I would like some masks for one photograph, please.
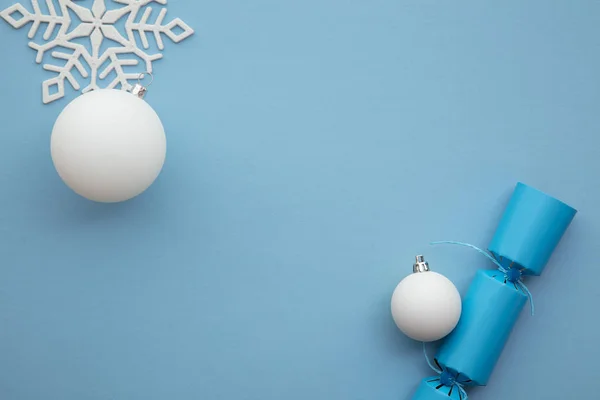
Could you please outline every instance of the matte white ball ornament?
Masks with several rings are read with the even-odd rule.
[[[429,266],[422,256],[417,256],[413,269],[413,273],[402,280],[397,286],[392,296],[391,305],[392,316],[399,329],[410,338],[424,342],[436,341],[446,336],[455,328],[459,321],[462,309],[460,294],[453,283],[443,275],[429,270]]]
[[[99,89],[81,95],[66,106],[57,119],[52,132],[51,141],[51,154],[54,165],[60,177],[73,191],[92,201],[111,203],[125,201],[142,193],[155,181],[163,166],[166,155],[166,139],[163,126],[157,114],[147,102],[142,99],[146,89],[137,84],[133,93],[114,89]]]

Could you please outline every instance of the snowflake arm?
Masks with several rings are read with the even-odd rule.
[[[82,62],[80,61],[80,57],[73,57],[73,54],[69,54],[57,51],[53,51],[51,55],[57,59],[61,59],[67,61],[66,68],[68,64],[76,68],[81,75],[85,78],[89,77],[88,76],[88,72],[84,67]],[[60,67],[52,66],[48,64],[44,64],[43,67],[44,69],[57,72],[61,72],[60,70],[56,70],[57,68],[60,69]],[[79,84],[74,80],[69,79],[75,89],[79,89]],[[75,52],[80,56],[84,55],[79,48]]]
[[[112,52],[109,57],[111,62],[99,75],[100,79],[104,79],[114,70],[116,74],[116,78],[106,87],[113,89],[120,83],[122,90],[129,90],[132,86],[129,82],[129,80],[139,79],[139,74],[135,74],[127,73],[123,70],[122,66],[133,66],[139,64],[138,60],[132,59],[120,59],[117,57],[117,53]]]
[[[152,12],[152,8],[147,6],[139,22],[134,21],[136,13],[132,13],[127,25],[127,32],[130,38],[134,37],[133,32],[136,31],[139,33],[144,49],[149,49],[149,43],[147,39],[146,33],[153,33],[159,50],[164,50],[164,45],[162,40],[161,33],[170,38],[173,42],[177,43],[185,39],[194,33],[192,29],[186,24],[181,19],[177,18],[164,25],[162,23],[167,12],[166,8],[161,9],[157,18],[154,23],[148,23],[148,20]],[[172,30],[178,27],[183,31],[181,33],[177,34]]]
[[[59,46],[70,48],[81,48],[85,49],[85,46],[72,42],[72,39],[76,38],[89,36],[94,30],[93,25],[82,23],[70,33],[65,35],[59,33],[59,35],[53,40],[41,45],[31,41],[28,46],[37,51],[36,58],[36,62],[41,63],[44,55],[47,51]]]
[[[28,34],[29,39],[34,37],[42,23],[48,24],[46,30],[43,36],[43,40],[49,40],[57,25],[63,26],[68,25],[69,21],[68,17],[57,15],[53,0],[46,0],[46,4],[48,8],[49,14],[45,14],[41,11],[38,0],[31,0],[33,13],[26,9],[21,3],[17,3],[0,12],[1,17],[14,28],[19,29],[28,24],[33,22]],[[15,14],[21,14],[22,18],[16,19],[12,16]]]
[[[107,50],[104,55],[100,58],[99,63],[102,64],[109,57],[111,53],[132,53],[134,54],[146,62],[146,72],[152,72],[152,62],[163,57],[161,53],[149,55],[141,49],[137,47],[135,43],[123,38],[114,26],[107,25],[102,27],[102,32],[105,37],[114,41],[122,45],[124,48],[112,48]]]
[[[85,58],[86,49],[82,47],[75,48],[72,54],[63,53],[58,51],[52,52],[52,56],[57,59],[61,59],[66,61],[65,66],[59,66],[51,64],[44,64],[42,69],[49,71],[56,72],[58,75],[43,82],[43,102],[46,104],[64,96],[65,80],[67,80],[75,90],[79,90],[80,86],[72,73],[73,68],[77,69],[82,76],[86,78],[88,74],[80,60],[82,56]],[[50,92],[50,88],[56,86],[57,90],[53,93]]]

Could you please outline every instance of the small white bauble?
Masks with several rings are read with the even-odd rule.
[[[100,89],[81,95],[66,106],[57,119],[52,132],[51,141],[51,154],[54,165],[60,177],[73,191],[90,200],[109,203],[125,201],[142,193],[155,181],[163,166],[166,154],[166,139],[164,129],[156,112],[142,99],[129,92],[112,89]]]
[[[424,342],[436,341],[448,335],[456,326],[460,318],[462,308],[460,295],[454,284],[444,276],[429,270],[428,264],[424,260],[422,256],[417,256],[417,262],[413,267],[413,273],[402,280],[397,286],[393,294],[391,302],[391,310],[394,321],[400,330],[412,339]]]

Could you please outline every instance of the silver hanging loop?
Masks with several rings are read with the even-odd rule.
[[[147,72],[140,74],[137,82],[133,87],[131,91],[132,94],[141,99],[143,99],[149,88],[153,82],[154,78],[152,74],[153,73]],[[147,73],[151,78],[150,83],[147,84],[147,86],[142,85],[142,81],[145,77]]]

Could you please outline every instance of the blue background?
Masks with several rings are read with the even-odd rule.
[[[252,0],[170,1],[168,19],[181,16],[197,33],[177,46],[166,39],[165,58],[155,63],[155,79],[147,98],[166,126],[169,147],[166,165],[158,181],[142,197],[119,205],[97,205],[79,198],[63,185],[52,167],[48,141],[54,120],[75,93],[48,106],[41,103],[41,81],[52,76],[34,62],[35,52],[27,47],[27,27],[16,31],[0,20],[0,132],[0,397],[4,400],[187,400],[197,399],[280,400],[395,400],[407,398],[423,377],[430,375],[418,344],[403,337],[392,322],[388,305],[393,288],[410,270],[415,253],[424,253],[434,269],[449,276],[463,293],[477,269],[490,267],[477,253],[461,248],[427,246],[430,240],[460,240],[486,247],[515,183],[520,180],[549,193],[580,210],[542,276],[527,281],[537,303],[535,318],[525,309],[487,387],[470,391],[472,399],[582,399],[597,396],[600,325],[597,321],[600,229],[600,156],[600,3],[594,0],[560,1],[305,0],[301,1]],[[0,0],[2,10],[15,0]]]

